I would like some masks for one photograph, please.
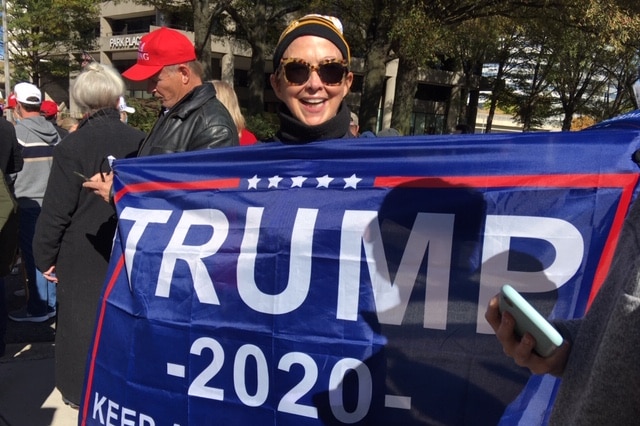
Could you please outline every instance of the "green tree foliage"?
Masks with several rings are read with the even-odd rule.
[[[211,35],[215,32],[214,24],[219,21],[219,17],[222,12],[222,7],[226,2],[222,1],[198,0],[134,0],[136,4],[154,6],[164,15],[174,28],[179,27],[193,31],[194,35],[194,44],[198,60],[204,65],[205,79],[212,79],[211,61],[212,59],[210,46],[211,44]],[[119,3],[123,0],[115,0],[114,3]],[[177,20],[181,22],[174,22]]]
[[[559,20],[584,32],[591,34],[600,39],[601,43],[609,46],[614,50],[624,49],[624,46],[636,44],[640,38],[640,3],[635,0],[566,0],[565,12],[558,17]]]
[[[591,117],[597,122],[614,117],[628,111],[638,108],[632,86],[639,77],[640,59],[638,48],[630,47],[616,52],[610,51],[606,52],[609,59],[603,59],[600,70],[604,83],[600,88],[600,92],[594,95],[580,112],[584,116]]]
[[[210,43],[212,35],[227,36],[246,41],[251,49],[251,65],[249,69],[249,98],[250,114],[258,114],[264,110],[265,66],[266,56],[270,54],[279,34],[277,29],[284,29],[284,17],[302,9],[308,2],[289,0],[262,0],[258,1],[240,0],[213,1],[209,0],[135,0],[137,4],[151,5],[170,16],[190,14],[192,18],[191,28],[194,33],[194,42],[198,59],[202,62],[205,68],[205,79],[212,79]]]
[[[247,123],[247,128],[256,135],[257,139],[261,141],[272,139],[279,127],[279,121],[277,115],[272,113],[261,113],[256,115],[247,115],[246,119]]]
[[[413,110],[413,102],[417,88],[417,81],[420,69],[436,62],[438,53],[443,50],[446,33],[446,28],[439,25],[430,18],[421,4],[411,6],[407,3],[408,10],[395,20],[391,32],[391,46],[399,59],[396,88],[391,127],[396,128],[402,134],[409,134],[411,117]]]
[[[148,98],[142,99],[134,98],[130,98],[126,100],[128,106],[135,108],[136,112],[132,114],[128,114],[128,124],[141,130],[147,133],[149,133],[157,119],[160,111],[161,105],[160,101],[154,98]]]
[[[540,43],[537,35],[533,32],[527,34],[533,50],[538,52],[538,58],[527,65],[528,75],[516,75],[514,79],[518,87],[510,92],[511,108],[527,130],[539,125],[552,114],[552,106],[555,100],[550,91],[548,77],[569,86],[570,76],[560,76],[558,67],[551,67],[550,60],[560,56],[559,47],[567,29],[583,35],[580,41],[589,40],[590,47],[607,45],[610,49],[617,51],[638,40],[640,28],[640,17],[637,4],[630,0],[563,0],[556,2],[537,0],[525,2],[506,0],[498,1],[486,0],[439,0],[424,2],[396,3],[397,14],[406,17],[415,14],[414,9],[422,6],[425,18],[422,32],[411,25],[411,19],[399,18],[394,24],[392,35],[392,46],[415,46],[414,58],[433,57],[434,41],[421,42],[424,33],[431,33],[430,24],[439,27],[445,34],[465,26],[466,38],[443,37],[444,46],[439,46],[437,37],[435,43],[443,58],[442,68],[464,72],[466,82],[472,81],[470,75],[479,74],[478,60],[489,51],[482,47],[483,42],[489,47],[497,38],[481,27],[470,31],[468,23],[481,19],[488,23],[491,17],[502,17],[516,23],[528,22],[530,26],[546,27],[544,44]],[[574,103],[582,97],[587,88],[594,88],[596,80],[588,77],[584,90],[573,79],[573,89],[566,87],[562,89],[569,101],[564,104],[567,112],[580,106]],[[405,106],[394,105],[394,122],[396,111],[408,111],[412,100],[409,81],[403,81],[397,87],[395,102],[405,103]],[[467,121],[476,121],[471,105]],[[397,119],[405,122],[409,119],[405,114]],[[395,124],[403,128],[407,126],[407,122]],[[528,61],[524,55],[515,61]],[[455,68],[450,68],[447,63],[456,63]],[[555,31],[549,30],[552,22],[555,26]],[[566,61],[569,57],[565,55],[562,60]],[[454,61],[445,60],[454,57]],[[419,75],[411,71],[410,75]]]
[[[251,64],[249,68],[249,115],[261,114],[264,110],[264,98],[266,59],[271,56],[280,33],[285,27],[288,22],[284,18],[301,10],[307,2],[290,0],[253,1],[243,0],[235,0],[227,3],[223,9],[227,18],[224,22],[225,33],[233,37],[246,40],[251,49]]]
[[[508,90],[503,93],[494,93],[494,99],[500,99],[502,108],[511,112],[527,131],[539,126],[552,117],[560,117],[563,130],[571,130],[575,115],[589,114],[595,117],[614,112],[614,116],[632,108],[631,85],[634,81],[631,77],[637,67],[638,48],[629,44],[612,43],[610,37],[590,31],[587,25],[576,25],[581,21],[568,15],[555,15],[544,12],[536,19],[521,21],[522,43],[511,47],[509,61],[516,66],[505,75],[510,83]]]
[[[548,36],[541,27],[533,25],[528,28],[527,38],[528,42],[521,49],[514,53],[516,65],[509,75],[511,90],[506,94],[507,103],[511,108],[513,115],[523,126],[523,131],[530,131],[543,125],[546,118],[551,116],[551,108],[553,103],[552,92],[549,79],[553,67],[557,65],[558,58],[552,47]]]
[[[359,115],[361,131],[376,131],[378,118],[378,106],[383,94],[384,83],[386,76],[386,63],[391,56],[390,51],[390,39],[388,35],[391,21],[388,15],[389,12],[385,2],[375,2],[385,4],[377,4],[380,9],[379,14],[373,15],[368,22],[366,33],[366,41],[365,60],[364,64],[366,72],[364,76]],[[381,19],[377,18],[381,15]]]
[[[396,13],[391,33],[392,45],[395,51],[402,59],[402,63],[420,67],[429,66],[455,72],[461,72],[464,76],[462,99],[472,98],[470,109],[466,111],[460,108],[466,117],[465,121],[474,122],[479,95],[475,81],[479,80],[482,68],[481,62],[488,51],[482,43],[485,39],[486,31],[479,31],[482,27],[461,37],[462,33],[458,31],[463,25],[471,25],[474,20],[498,16],[520,16],[531,11],[551,6],[544,0],[523,3],[518,1],[505,0],[501,1],[489,0],[446,0],[428,1],[406,1],[394,2],[393,9]],[[408,128],[410,123],[413,98],[417,84],[416,78],[420,73],[400,67],[394,105],[393,126],[402,129]],[[440,57],[441,63],[429,63],[433,57]],[[476,41],[469,41],[475,36]],[[396,117],[396,111],[401,115]]]
[[[394,5],[398,7],[395,1],[389,0],[316,0],[311,3],[306,11],[335,16],[340,19],[343,25],[345,37],[349,44],[353,58],[360,58],[352,61],[352,69],[359,73],[363,72],[363,78],[359,103],[359,110],[354,110],[358,114],[361,132],[369,130],[375,133],[378,129],[378,108],[383,95],[384,84],[386,79],[386,64],[397,56],[391,51],[391,43],[390,34],[393,24]],[[356,109],[358,102],[352,99],[349,106]]]
[[[337,16],[342,20],[354,57],[358,58],[353,64],[354,71],[363,74],[359,115],[362,130],[375,130],[386,80],[385,67],[390,60],[399,59],[403,62],[397,77],[393,125],[404,132],[409,126],[417,83],[428,67],[464,75],[461,99],[471,98],[470,104],[452,105],[468,123],[475,121],[475,99],[479,98],[478,83],[482,63],[493,62],[499,65],[499,76],[491,82],[494,90],[490,104],[493,111],[499,105],[510,111],[529,129],[535,128],[554,112],[554,103],[563,98],[565,115],[580,114],[594,110],[595,102],[606,94],[597,86],[603,75],[608,79],[616,78],[621,88],[619,102],[609,102],[607,111],[628,106],[630,73],[627,68],[634,62],[601,65],[598,77],[582,78],[582,85],[577,83],[579,75],[575,66],[562,66],[572,61],[586,65],[593,52],[580,58],[577,50],[560,52],[560,46],[578,41],[589,41],[588,47],[605,46],[612,52],[630,52],[637,57],[640,34],[640,7],[636,0],[533,0],[525,2],[517,0],[313,0],[301,8],[303,2],[234,0],[218,1],[138,0],[137,3],[152,4],[160,8],[188,8],[194,15],[194,29],[208,23],[207,34],[228,34],[247,41],[253,52],[249,72],[251,98],[249,116],[264,110],[265,59],[270,56],[278,35],[288,21],[304,13],[312,12]],[[195,29],[197,46],[209,46],[199,41],[204,33]],[[523,30],[534,27],[543,28],[544,40],[534,31]],[[356,98],[350,98],[350,106],[358,105]]]
[[[458,110],[458,122],[462,122],[474,130],[480,94],[480,77],[484,63],[492,63],[497,65],[497,75],[488,81],[483,83],[487,86],[491,84],[492,92],[497,92],[503,87],[504,79],[504,74],[510,67],[509,60],[514,44],[517,39],[514,34],[515,26],[511,20],[497,16],[472,19],[453,27],[448,38],[447,49],[442,51],[450,57],[449,61],[454,63],[454,69],[461,70],[463,76],[462,81],[461,94],[458,98],[458,105],[451,105]],[[491,126],[492,114],[491,111],[487,122],[489,127]],[[497,102],[493,101],[493,114]],[[470,99],[467,105],[466,99]]]
[[[602,93],[602,87],[605,83],[605,77],[601,72],[601,65],[606,53],[606,48],[599,43],[594,38],[574,30],[565,30],[560,37],[555,38],[553,48],[557,61],[551,70],[548,79],[560,106],[559,114],[563,114],[562,130],[570,131],[574,113],[583,111],[586,104],[592,96]]]
[[[14,70],[12,78],[15,81],[29,81],[41,86],[41,76],[68,77],[69,69],[80,68],[80,62],[71,60],[67,52],[88,50],[92,48],[97,36],[96,30],[99,17],[99,4],[92,0],[13,0],[7,2],[8,37],[11,63]]]
[[[487,34],[486,38],[479,37],[478,39],[486,43],[486,49],[485,63],[495,64],[496,68],[496,72],[495,76],[488,76],[482,77],[490,94],[488,101],[488,113],[486,122],[485,133],[490,133],[493,121],[498,105],[498,100],[504,97],[509,89],[505,81],[506,77],[517,65],[513,57],[513,53],[526,42],[520,25],[513,20],[500,17],[492,17],[478,20],[483,29]],[[463,35],[467,33],[465,25],[461,26]],[[475,124],[475,116],[472,123],[468,121],[468,125]],[[472,31],[469,33],[473,36],[476,33]],[[484,30],[489,27],[488,31]]]

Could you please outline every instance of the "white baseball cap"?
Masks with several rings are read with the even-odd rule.
[[[40,89],[34,85],[30,83],[23,82],[15,85],[14,92],[16,96],[16,100],[21,103],[25,104],[34,105],[40,105],[42,101],[42,97]]]
[[[120,112],[124,112],[131,113],[129,114],[135,113],[135,109],[133,107],[129,107],[126,103],[125,99],[122,96],[119,98],[118,109]]]

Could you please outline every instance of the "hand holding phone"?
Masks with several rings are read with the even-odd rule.
[[[499,306],[500,312],[508,312],[514,317],[516,322],[515,327],[516,334],[521,337],[528,332],[534,337],[536,341],[535,352],[541,356],[546,357],[552,354],[563,343],[563,339],[559,332],[530,304],[512,287],[509,284],[502,286],[499,298]]]
[[[90,178],[79,172],[75,171],[73,171],[73,173],[81,178],[85,181],[90,181]]]

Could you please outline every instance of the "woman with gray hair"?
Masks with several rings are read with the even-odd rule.
[[[55,375],[56,385],[67,404],[77,408],[80,403],[87,353],[91,344],[97,307],[106,273],[116,226],[115,208],[82,187],[85,177],[110,171],[108,156],[119,158],[134,157],[145,134],[121,121],[118,106],[119,100],[125,90],[125,85],[119,73],[109,66],[93,62],[86,66],[76,79],[70,94],[83,115],[75,133],[71,133],[54,148],[51,172],[43,201],[42,211],[37,223],[33,245],[36,264],[47,278],[57,283],[58,312],[56,334]]]

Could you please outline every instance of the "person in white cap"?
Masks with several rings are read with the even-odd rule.
[[[128,106],[123,96],[120,96],[118,104],[118,109],[120,114],[120,118],[123,123],[127,123],[128,121],[128,114],[132,114],[136,112],[135,108]]]
[[[359,120],[357,114],[351,111],[350,116],[350,123],[349,127],[350,131],[354,137],[359,137]]]
[[[15,128],[18,141],[22,148],[24,163],[23,169],[17,174],[14,189],[16,198],[18,202],[20,222],[19,227],[21,254],[27,276],[29,296],[25,308],[8,313],[11,320],[22,322],[44,322],[56,315],[56,285],[45,278],[43,274],[36,269],[33,253],[33,239],[37,220],[39,216],[51,168],[54,147],[59,141],[59,135],[54,126],[41,115],[42,94],[39,88],[30,83],[23,82],[16,85],[14,91],[17,102],[14,111],[17,121]]]

